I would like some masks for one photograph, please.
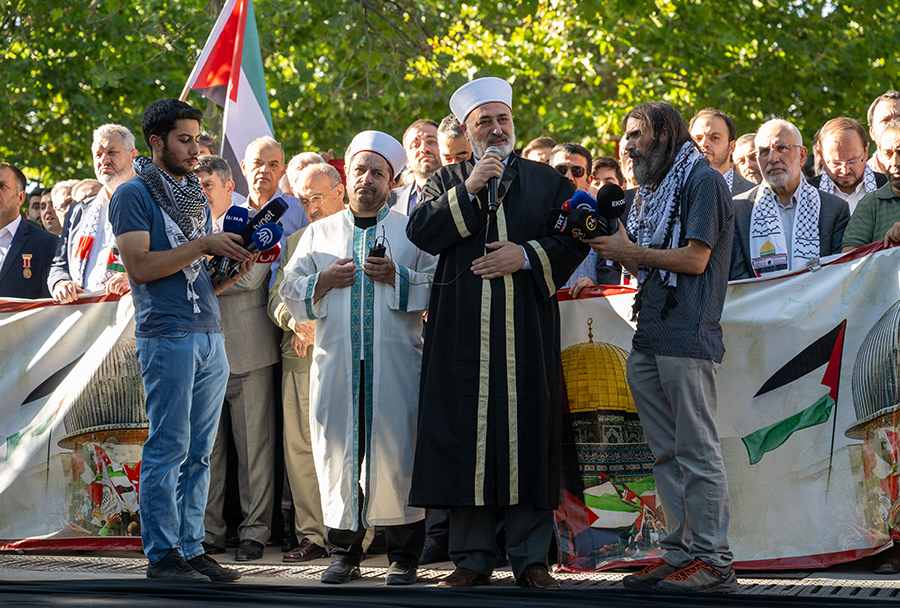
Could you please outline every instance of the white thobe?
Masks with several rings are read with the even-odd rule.
[[[315,320],[315,340],[310,376],[310,426],[313,452],[326,527],[353,530],[360,526],[409,524],[424,519],[424,510],[407,506],[415,448],[422,349],[423,311],[427,309],[437,258],[416,248],[406,237],[407,217],[384,206],[377,215],[377,224],[365,230],[355,227],[353,214],[347,210],[311,224],[303,234],[285,270],[285,277],[279,292],[295,321]],[[319,273],[341,258],[353,258],[357,269],[352,287],[331,289],[317,303],[312,300]],[[362,268],[371,247],[383,233],[387,241],[387,256],[393,260],[396,269],[395,286],[371,280]],[[366,377],[361,380],[365,399],[365,460],[358,467],[360,417],[360,361],[365,360]],[[358,522],[360,486],[364,497],[363,522]]]

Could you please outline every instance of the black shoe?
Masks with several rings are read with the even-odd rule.
[[[399,562],[394,562],[388,567],[385,585],[407,585],[414,584],[417,580],[417,568],[409,565],[403,564]]]
[[[208,582],[209,577],[195,570],[186,562],[185,562],[176,549],[172,549],[167,555],[157,562],[148,565],[147,572],[147,578],[159,578]]]
[[[212,582],[232,582],[241,578],[241,573],[234,569],[223,567],[205,553],[185,562],[197,572],[207,576]]]
[[[285,539],[281,546],[281,553],[287,553],[298,547],[299,543],[296,537],[292,536]]]
[[[207,555],[213,555],[224,554],[227,550],[223,547],[216,546],[203,541],[202,540],[201,544],[204,550]]]
[[[226,532],[225,540],[226,548],[230,549],[238,547],[240,543],[240,539],[237,532],[229,529]]]
[[[263,555],[265,547],[262,543],[253,540],[245,539],[240,542],[235,552],[235,561],[250,561],[260,559]]]
[[[426,537],[423,550],[422,555],[419,561],[420,565],[430,564],[438,562],[442,562],[449,561],[449,557],[447,547],[431,537]]]
[[[361,573],[359,567],[342,561],[335,561],[321,574],[320,582],[327,584],[344,584],[361,577]]]

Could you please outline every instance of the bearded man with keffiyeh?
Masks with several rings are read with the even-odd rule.
[[[869,145],[864,128],[856,120],[846,117],[840,117],[829,120],[820,130],[816,144],[816,152],[823,162],[825,172],[809,179],[810,185],[824,192],[834,195],[847,201],[851,215],[863,197],[883,186],[887,181],[886,175],[876,172],[867,163]]]
[[[209,485],[209,457],[215,438],[229,373],[216,293],[204,264],[207,256],[220,255],[243,262],[237,279],[225,282],[217,291],[223,291],[251,269],[256,258],[243,248],[239,236],[225,232],[213,234],[209,204],[192,170],[198,158],[201,112],[176,99],[163,99],[148,106],[142,118],[142,132],[153,157],[138,156],[133,163],[136,176],[118,188],[110,203],[110,221],[131,284],[135,311],[135,338],[146,398],[145,407],[150,426],[148,438],[143,447],[140,481],[141,528],[143,547],[149,561],[147,577],[203,581],[232,581],[241,577],[238,571],[221,567],[203,551],[204,515]]]
[[[640,282],[636,301],[637,327],[625,372],[648,444],[655,456],[654,476],[668,531],[660,546],[667,551],[660,560],[623,579],[626,589],[642,591],[723,592],[734,589],[736,582],[727,535],[730,515],[728,490],[716,425],[716,373],[724,353],[720,316],[724,304],[733,236],[732,197],[723,175],[710,167],[691,137],[686,122],[668,103],[650,102],[637,107],[625,117],[623,143],[632,160],[639,191],[626,223],[614,235],[586,240],[602,257],[621,263]]]
[[[813,187],[800,172],[807,155],[799,130],[791,122],[773,118],[758,129],[755,139],[758,160],[763,177],[762,184],[734,198],[735,232],[730,279],[754,278],[770,273],[787,270],[818,269],[820,258],[841,252],[843,234],[850,217],[848,202]]]

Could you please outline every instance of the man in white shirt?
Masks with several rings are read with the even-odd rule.
[[[109,202],[116,189],[134,176],[132,161],[138,154],[133,134],[125,127],[117,124],[106,124],[94,130],[92,148],[96,177],[104,186],[97,196],[73,204],[67,214],[48,279],[48,286],[54,298],[61,303],[77,301],[79,293],[104,290],[107,294],[125,294],[130,288],[126,273],[107,270],[108,265],[117,263],[114,250],[115,240],[108,217]]]

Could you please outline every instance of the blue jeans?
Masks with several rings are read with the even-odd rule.
[[[187,560],[204,553],[201,542],[204,538],[204,514],[209,488],[209,457],[215,438],[229,372],[222,333],[174,333],[148,338],[136,337],[137,355],[141,366],[146,398],[146,413],[150,424],[148,440],[143,446],[139,494],[143,549],[150,563],[156,563],[174,548]]]

